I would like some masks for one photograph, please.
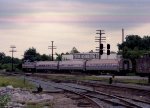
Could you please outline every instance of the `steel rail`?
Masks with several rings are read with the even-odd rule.
[[[93,96],[86,93],[84,94],[85,93],[81,93],[87,96],[93,97],[101,100],[109,102],[109,103],[121,105],[129,108],[136,108],[134,107],[139,108],[144,108],[131,102],[127,101],[126,100],[116,96],[107,94],[102,92],[97,91],[93,90],[95,91],[86,90],[88,89],[79,88],[77,89],[85,90],[89,93],[92,93],[92,91],[94,95],[96,93],[98,95],[102,95],[107,96],[112,98],[117,99],[123,102],[123,103],[127,103],[126,104],[118,103],[120,102],[115,102],[104,99],[98,98],[98,97],[93,95]],[[67,87],[71,87],[73,86],[69,86]],[[76,88],[78,87],[74,87],[72,88]],[[126,105],[127,104],[129,105]]]
[[[59,87],[53,86],[56,88],[61,89],[65,91],[67,91],[80,96],[85,98],[86,99],[91,102],[92,105],[94,105],[94,108],[104,108],[102,105],[98,103],[93,99],[85,95],[78,92],[76,92],[69,90]],[[33,80],[29,79],[28,80],[30,81],[40,83],[35,79],[36,80],[31,79]],[[49,87],[49,84],[45,84],[48,85]],[[39,80],[39,79],[38,78],[38,80]],[[51,85],[50,84],[50,86],[51,86]]]
[[[123,99],[116,96],[111,95],[97,91],[90,91],[85,89],[77,88],[79,87],[74,87],[67,85],[64,86],[68,86],[68,87],[80,90],[86,90],[88,92],[93,92],[93,95],[95,92],[98,96],[99,93],[99,95],[103,95],[113,98],[117,99],[122,102],[126,104],[118,103],[120,102],[115,102],[104,99],[99,98],[95,96],[88,95],[87,93],[77,92],[70,90],[68,90],[68,89],[56,86],[53,86],[60,89],[64,89],[62,90],[67,91],[75,94],[80,95],[80,96],[85,98],[93,104],[91,105],[94,105],[98,108],[103,108],[103,106],[101,104],[94,100],[94,98],[96,98],[102,101],[105,101],[106,103],[106,101],[110,103],[112,103],[113,106],[113,104],[117,105],[115,104],[121,105],[125,107],[132,108],[136,108],[134,107],[139,108],[144,108],[140,106],[133,103],[127,101]],[[37,82],[38,82],[39,78],[38,80],[35,81],[34,79],[34,81]],[[45,84],[49,86],[51,85],[47,84]],[[33,78],[32,80],[33,81]]]
[[[129,104],[125,106],[128,107],[132,108],[130,106],[130,105],[138,108],[144,108],[131,102],[127,101],[124,99],[122,98],[127,98],[122,96],[121,98],[121,96],[119,97],[120,96],[111,95],[97,91],[94,92],[97,93],[98,93],[102,95],[102,94],[107,96],[111,96],[112,97],[120,100],[123,101],[123,102]],[[91,96],[88,96],[88,95],[77,92],[74,92],[76,94],[77,94],[87,99],[93,103],[95,103],[95,104],[98,108],[102,108],[102,105],[98,105],[100,104],[98,103],[93,99],[89,97]],[[138,101],[144,103],[149,104],[149,102],[142,101],[134,99],[136,100],[134,101]],[[104,100],[103,98],[103,101],[109,101],[111,103],[109,100]],[[70,91],[68,92],[72,92],[73,94],[73,92],[74,91]],[[68,90],[63,89],[66,91],[68,91]],[[115,103],[115,104],[119,104],[120,103]],[[87,84],[90,85],[90,83]],[[61,89],[63,88],[58,88]],[[133,89],[135,89],[134,87]],[[95,98],[97,98],[96,96]],[[80,83],[80,82],[79,81],[79,83]],[[81,83],[82,83],[82,82],[81,81]],[[110,85],[109,84],[109,86],[110,86]],[[126,88],[126,87],[125,86],[125,88]],[[80,87],[80,89],[81,89],[81,88]],[[131,87],[131,89],[132,89],[132,88]],[[132,98],[132,100],[133,100],[133,99]],[[122,104],[120,104],[120,105],[121,105]]]

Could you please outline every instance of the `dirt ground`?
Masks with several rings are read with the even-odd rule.
[[[57,93],[53,93],[49,95],[55,96],[54,97],[54,99],[53,108],[93,108],[89,105],[85,107],[86,106],[81,106],[78,104],[82,102],[81,101],[83,102],[84,101],[84,103],[89,103],[87,101],[81,99],[77,99],[79,98],[75,95],[70,94]],[[75,99],[70,99],[73,98]]]

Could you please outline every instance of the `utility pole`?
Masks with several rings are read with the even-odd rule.
[[[47,48],[52,50],[52,62],[53,60],[53,50],[56,49],[56,46],[53,45],[54,41],[50,41],[52,42],[52,46],[47,46],[49,47]]]
[[[11,50],[8,52],[12,52],[12,73],[13,71],[13,53],[17,51],[13,49],[17,48],[13,45],[10,46]]]
[[[122,45],[124,41],[124,29],[122,27]],[[124,57],[124,53],[125,51],[123,46],[122,51],[122,59]]]
[[[103,52],[103,48],[100,47],[104,47],[103,46],[102,42],[105,42],[106,41],[106,37],[102,36],[104,33],[105,35],[104,30],[95,30],[98,32],[95,34],[99,34],[99,37],[95,37],[95,40],[97,41],[94,41],[99,43],[99,47],[95,47],[99,49],[95,49],[99,51],[99,59],[101,59],[101,56]]]
[[[124,29],[122,27],[122,44],[124,41]]]

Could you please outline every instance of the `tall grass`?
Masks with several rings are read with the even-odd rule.
[[[64,80],[68,81],[66,80],[72,80],[77,81],[75,80],[82,81],[88,80],[91,81],[100,81],[108,83],[109,82],[109,78],[111,77],[99,77],[92,75],[93,76],[81,75],[76,75],[78,76],[74,75],[70,76],[71,75],[65,75],[67,76],[59,74],[58,76],[56,75],[50,75],[46,77],[50,80],[59,80],[66,81]],[[114,79],[113,77],[113,83],[119,83],[132,84],[147,85],[148,85],[148,79],[133,79],[119,78],[115,77]]]
[[[0,87],[6,87],[4,86],[12,85],[14,87],[25,88],[29,89],[33,89],[35,86],[31,84],[27,81],[24,83],[24,79],[19,78],[10,76],[0,76]]]

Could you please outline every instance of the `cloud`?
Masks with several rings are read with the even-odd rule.
[[[150,23],[150,16],[149,9],[150,1],[148,0],[88,0],[54,0],[56,1],[50,0],[0,0],[0,34],[2,46],[0,47],[2,51],[6,51],[6,50],[11,44],[15,44],[18,46],[18,50],[22,53],[26,48],[34,46],[42,53],[46,52],[48,53],[47,47],[49,42],[52,40],[56,41],[58,47],[57,51],[64,52],[70,50],[74,46],[78,47],[82,51],[87,51],[92,49],[94,50],[96,44],[94,42],[95,33],[97,29],[103,29],[106,31],[106,35],[110,36],[116,40],[112,41],[112,47],[115,51],[117,49],[116,44],[120,42],[121,38],[121,29],[124,28],[129,31],[133,31],[135,32],[141,28],[142,32],[141,33],[148,31],[146,28]],[[44,50],[42,49],[47,48]]]
[[[150,2],[146,0],[142,1],[128,0],[124,1],[120,0],[111,0],[107,1],[101,0],[93,0],[95,1],[85,0],[81,1],[77,0],[78,1],[66,0],[56,1],[46,0],[40,1],[42,0],[33,0],[29,1],[25,0],[20,1],[14,0],[13,1],[7,0],[6,1],[2,0],[0,4],[0,10],[1,16],[0,18],[1,28],[6,28],[6,26],[12,25],[17,26],[14,24],[27,23],[75,23],[80,25],[82,23],[86,23],[84,24],[91,23],[99,23],[105,25],[103,26],[107,26],[107,23],[114,24],[114,23],[123,25],[124,23],[125,25],[129,23],[129,26],[131,26],[130,22],[131,23],[145,23],[150,22],[149,14],[150,14],[148,11],[150,7],[149,6]],[[135,25],[137,24],[132,24]]]

